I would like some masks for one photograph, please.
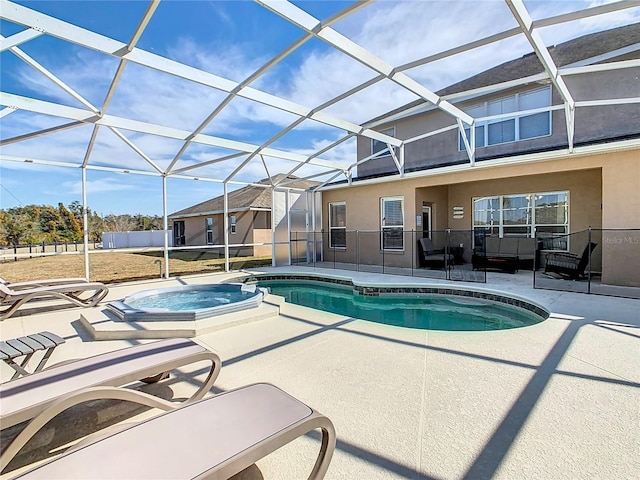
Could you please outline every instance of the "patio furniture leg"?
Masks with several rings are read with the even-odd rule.
[[[64,339],[50,332],[44,332],[38,333],[5,341],[0,343],[0,359],[16,371],[10,380],[13,380],[21,376],[29,375],[42,370],[56,347],[64,343]],[[44,355],[32,373],[25,368],[35,352],[40,350],[45,350]],[[16,358],[24,356],[20,363],[16,362]]]

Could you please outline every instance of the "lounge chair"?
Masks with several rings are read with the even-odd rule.
[[[547,254],[545,258],[545,274],[550,273],[555,273],[573,280],[577,280],[584,275],[585,269],[589,262],[591,254],[596,247],[598,243],[589,242],[585,247],[581,256],[565,252],[552,252]]]
[[[68,278],[40,279],[36,280],[20,282],[10,282],[0,277],[0,283],[14,290],[42,286],[46,286],[66,284],[71,284],[78,283],[87,282],[89,281],[85,278],[80,277]]]
[[[137,390],[122,387],[136,381],[148,378],[171,370],[202,361],[210,361],[211,367],[206,379],[191,397],[184,402],[190,403],[200,399],[209,391],[219,373],[221,362],[219,356],[189,339],[170,339],[135,346],[67,363],[7,382],[0,385],[0,423],[2,430],[29,420],[30,422],[3,451],[0,457],[0,473],[34,434],[59,413],[77,404],[96,399],[118,399],[166,410],[177,408],[180,404],[162,399]]]
[[[40,285],[34,286],[22,284],[15,288],[11,285],[0,283],[0,303],[5,309],[0,311],[0,321],[8,318],[14,314],[21,305],[35,299],[54,297],[66,300],[79,306],[88,307],[94,306],[106,296],[109,290],[104,284],[97,282],[84,282],[68,283],[64,282],[41,286]]]
[[[269,384],[254,384],[224,393],[174,410],[141,422],[125,429],[114,429],[115,433],[84,443],[61,456],[20,475],[16,479],[87,478],[125,478],[129,479],[168,478],[193,478],[226,479],[241,471],[272,452],[312,430],[320,429],[322,433],[320,450],[309,479],[321,479],[325,475],[335,447],[336,439],[334,427],[328,418],[274,386]]]
[[[420,265],[424,267],[433,268],[443,268],[447,265],[452,265],[454,261],[454,255],[450,253],[445,253],[445,249],[435,249],[430,238],[425,237],[420,239],[419,239]]]

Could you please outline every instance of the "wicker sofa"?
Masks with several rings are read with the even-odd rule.
[[[508,272],[514,273],[520,268],[533,268],[538,252],[535,238],[516,237],[506,237],[502,238],[494,237],[486,237],[484,247],[482,248],[475,248],[472,255],[472,263],[473,269],[497,269]]]

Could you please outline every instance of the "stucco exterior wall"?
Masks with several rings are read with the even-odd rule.
[[[272,247],[271,243],[272,239],[272,233],[271,228],[266,229],[262,228],[253,228],[253,243],[268,243],[268,245],[256,246],[253,247],[253,256],[272,256]]]
[[[571,156],[560,159],[510,165],[468,168],[462,171],[402,179],[355,182],[352,186],[323,192],[323,230],[328,232],[328,203],[342,201],[347,203],[347,230],[380,230],[380,197],[404,196],[405,230],[423,230],[416,226],[416,216],[421,214],[423,203],[432,203],[434,220],[433,229],[470,230],[472,225],[472,198],[477,196],[569,190],[570,194],[570,231],[574,232],[592,228],[640,228],[640,150],[635,150]],[[623,254],[616,240],[607,241],[602,239],[603,283],[632,285],[640,283],[639,261],[636,256],[640,248],[628,247]],[[360,253],[360,261],[364,264],[367,255],[379,258],[379,240]],[[465,214],[461,220],[452,219],[452,206],[463,206]],[[404,261],[409,261],[413,254],[413,248],[405,245]]]
[[[231,214],[236,216],[236,233],[229,235],[229,245],[260,243],[265,241],[271,242],[270,212],[262,211],[246,211],[244,212],[235,212]],[[185,222],[185,241],[187,246],[207,246],[206,225],[206,218],[213,218],[213,245],[224,245],[224,219],[222,214],[180,218],[176,217],[171,221],[181,220]],[[266,256],[271,255],[271,245],[266,246],[248,247],[230,247],[230,254],[234,256]],[[222,248],[216,248],[217,252],[223,256],[224,252]]]
[[[603,270],[602,283],[640,287],[640,220],[640,152],[635,152],[636,156],[630,156],[606,163],[602,170],[603,186],[603,197],[602,204],[604,229],[630,229],[616,231],[604,230],[602,240],[602,249],[603,264],[613,266]]]
[[[461,230],[472,228],[473,198],[483,196],[517,194],[522,193],[537,193],[559,191],[569,191],[570,205],[570,222],[569,227],[571,231],[579,231],[590,227],[601,228],[601,197],[602,193],[600,169],[553,173],[507,178],[501,178],[456,184],[449,186],[448,228]],[[451,208],[458,205],[464,207],[464,219],[453,219]]]
[[[206,217],[190,217],[182,219],[175,219],[178,220],[184,220],[185,224],[185,243],[187,246],[194,245],[206,245]]]
[[[637,103],[626,105],[580,107],[576,109],[574,143],[578,144],[638,134],[640,122],[640,109]],[[579,101],[636,97],[640,89],[640,68],[629,68],[616,71],[609,71],[567,76],[565,80],[575,100]],[[413,171],[426,168],[468,162],[466,151],[459,151],[459,130],[455,129],[405,145],[405,171]],[[551,135],[501,144],[476,148],[476,161],[528,152],[543,151],[568,145],[565,111],[561,109],[552,112]],[[404,140],[455,124],[454,118],[438,110],[427,112],[386,124],[375,129],[380,130],[393,127],[397,137]],[[358,178],[363,178],[398,172],[392,158],[388,156],[369,161],[357,167]],[[455,104],[463,110],[481,103],[528,91],[539,89],[541,85],[537,84],[508,90]],[[357,148],[358,160],[371,155],[371,139],[358,137]],[[551,88],[551,105],[562,105],[563,101],[555,89]]]
[[[576,110],[576,121],[575,139],[576,143],[638,134],[640,122],[640,106],[636,103],[608,106],[584,107]],[[595,72],[588,74],[572,75],[565,78],[568,87],[576,101],[600,100],[614,98],[628,98],[637,97],[640,90],[640,67],[603,72]]]

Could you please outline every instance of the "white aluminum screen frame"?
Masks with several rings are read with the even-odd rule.
[[[82,192],[85,234],[85,272],[89,277],[86,170],[92,170],[162,177],[163,213],[165,231],[167,227],[167,178],[190,179],[223,184],[225,200],[225,256],[228,270],[228,185],[257,185],[252,181],[240,181],[235,178],[258,156],[268,177],[278,172],[270,171],[270,158],[283,159],[296,164],[286,174],[291,175],[306,165],[312,165],[324,172],[323,183],[314,190],[319,191],[332,181],[343,177],[351,184],[354,167],[379,156],[375,155],[343,164],[322,156],[356,135],[386,143],[400,175],[404,176],[404,148],[407,144],[445,130],[470,128],[471,138],[464,141],[470,167],[475,165],[475,119],[451,103],[465,96],[492,93],[533,81],[550,81],[562,99],[566,115],[568,154],[574,151],[573,141],[575,110],[592,106],[640,103],[640,95],[634,98],[576,101],[564,80],[565,76],[608,69],[624,69],[640,67],[640,60],[630,60],[613,64],[556,66],[539,34],[541,28],[638,7],[638,1],[620,1],[533,21],[522,0],[504,0],[518,26],[513,28],[424,57],[402,65],[393,65],[334,29],[333,25],[371,4],[370,0],[350,3],[347,8],[324,20],[316,18],[288,1],[254,0],[259,4],[300,29],[301,36],[241,81],[236,82],[136,47],[161,1],[151,0],[129,40],[125,43],[6,0],[0,0],[0,18],[28,28],[8,37],[0,37],[0,51],[9,51],[79,102],[83,109],[2,91],[0,95],[0,120],[19,109],[66,119],[62,125],[0,140],[0,146],[21,142],[84,125],[93,125],[93,131],[83,157],[62,162],[50,159],[0,154],[2,161],[75,168],[82,167]],[[127,63],[136,64],[227,93],[225,98],[194,130],[184,130],[107,114],[112,97],[122,80],[122,72]],[[543,66],[544,72],[530,77],[441,97],[404,73],[415,68],[518,35],[524,35]],[[355,60],[375,74],[372,78],[319,105],[302,105],[257,89],[250,85],[311,39],[316,39]],[[325,112],[329,107],[384,80],[390,81],[426,102],[402,113],[406,115],[426,109],[439,109],[452,119],[451,125],[407,139],[398,139],[373,129],[398,117],[395,113],[378,118],[375,123],[356,124]],[[45,34],[117,59],[119,63],[102,106],[95,106],[38,61],[25,53],[20,46]],[[201,133],[205,128],[236,97],[266,105],[298,117],[293,122],[259,145]],[[313,120],[344,131],[344,135],[333,143],[307,155],[270,147],[273,143],[307,120]],[[99,165],[91,162],[98,129],[106,127],[139,156],[148,169],[124,169],[115,165]],[[122,130],[180,140],[182,145],[167,168],[163,168],[124,134]],[[226,149],[231,153],[189,167],[175,168],[191,143]],[[236,160],[245,157],[224,179],[199,174],[198,169],[220,162]],[[168,240],[165,244],[166,273],[168,277]],[[266,188],[273,188],[279,185],[261,185]]]

